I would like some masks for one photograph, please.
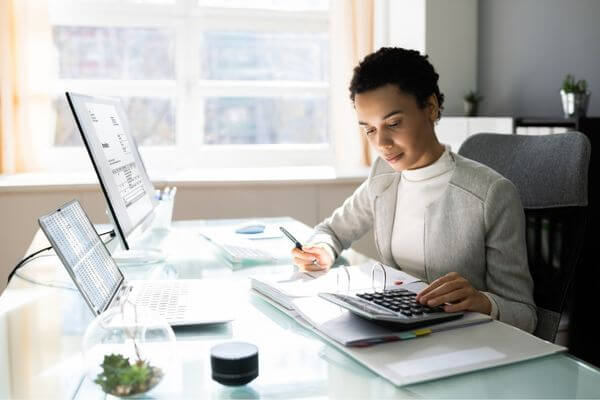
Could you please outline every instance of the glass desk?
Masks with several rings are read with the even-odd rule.
[[[289,257],[290,243],[285,239],[265,239],[262,245],[271,248],[280,258],[269,265],[251,265],[234,268],[197,232],[204,226],[233,224],[241,220],[217,221],[176,221],[168,233],[156,233],[147,239],[170,254],[162,264],[123,267],[123,271],[129,279],[162,279],[195,278],[209,279],[223,288],[224,299],[235,306],[237,318],[229,324],[177,329],[177,361],[159,386],[150,393],[151,397],[178,398],[271,398],[275,399],[308,398],[489,398],[587,398],[600,396],[600,370],[574,358],[565,353],[400,388],[394,386],[330,345],[250,291],[249,276],[292,270]],[[0,398],[105,398],[99,388],[84,375],[81,341],[92,315],[71,282],[58,258],[48,255],[36,259],[22,269],[21,275],[30,281],[16,276],[0,298]],[[209,352],[212,346],[230,340],[248,341],[259,347],[259,377],[247,385],[238,388],[220,385],[211,379]],[[267,223],[283,224],[302,239],[311,231],[307,226],[288,218],[264,218]],[[39,230],[26,254],[48,245],[44,236]],[[350,250],[343,255],[351,263],[363,262],[368,259]],[[29,281],[45,282],[40,285]]]

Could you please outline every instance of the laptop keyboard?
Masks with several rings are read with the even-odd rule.
[[[141,286],[135,301],[137,305],[145,306],[155,311],[168,321],[177,321],[185,319],[187,305],[186,301],[188,293],[188,287],[187,282],[179,280],[157,280],[156,282],[152,281],[146,282]]]

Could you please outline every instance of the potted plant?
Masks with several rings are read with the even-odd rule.
[[[112,307],[95,318],[87,329],[82,344],[87,376],[93,382],[99,385],[103,392],[118,397],[128,397],[139,396],[148,392],[158,385],[176,361],[174,357],[175,334],[164,318],[147,308],[138,306],[127,300],[118,307]]]
[[[483,96],[479,95],[474,91],[472,90],[465,94],[463,98],[464,102],[464,111],[466,116],[476,116],[478,111],[478,103],[483,100]]]
[[[583,79],[576,81],[575,77],[571,74],[567,74],[563,81],[562,87],[560,92],[561,94],[562,105],[565,118],[577,117],[586,115],[590,94],[587,90],[587,82]]]

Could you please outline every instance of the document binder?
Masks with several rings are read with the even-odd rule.
[[[362,332],[357,326],[364,328],[367,321],[359,321],[347,311],[333,310],[339,314],[333,320],[324,307],[337,307],[319,298],[313,292],[321,286],[309,283],[318,278],[301,275],[288,276],[288,282],[297,284],[277,288],[283,279],[252,278],[252,288],[254,292],[270,303],[338,349],[397,386],[401,386],[479,370],[545,356],[566,350],[566,348],[543,340],[517,328],[478,313],[468,313],[461,319],[430,326],[424,329],[400,333],[396,332],[394,338],[387,332],[377,331],[372,326]],[[354,290],[351,285],[345,288],[334,287],[341,279],[332,274],[328,282],[333,282],[334,290]],[[407,280],[414,279],[405,287],[427,285],[408,275]],[[367,333],[371,335],[369,340],[361,339]],[[395,271],[386,270],[389,278]],[[357,267],[349,267],[349,271],[357,271]],[[370,267],[363,266],[363,271],[370,271]],[[302,289],[304,283],[308,283],[306,290]],[[276,282],[273,287],[267,282]],[[463,323],[453,327],[452,323]]]

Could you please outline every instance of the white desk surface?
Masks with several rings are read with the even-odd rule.
[[[129,279],[204,278],[224,287],[224,300],[236,305],[237,317],[232,323],[217,326],[186,328],[176,331],[178,352],[177,361],[160,385],[150,393],[153,397],[176,398],[265,398],[281,399],[300,398],[316,399],[327,398],[569,398],[587,398],[600,396],[600,370],[572,357],[565,353],[419,384],[398,388],[373,373],[249,291],[249,276],[292,269],[289,258],[285,259],[290,247],[287,239],[270,239],[262,244],[278,250],[282,259],[270,265],[258,265],[232,269],[196,231],[202,226],[229,224],[235,221],[181,221],[174,223],[170,234],[151,237],[169,256],[165,263],[138,267],[125,267],[124,272]],[[104,393],[84,375],[80,341],[92,317],[56,256],[44,256],[33,261],[22,270],[23,276],[71,289],[43,286],[15,277],[0,298],[0,398],[104,398]],[[249,341],[259,347],[259,377],[246,386],[229,388],[211,380],[209,350],[213,345],[232,340]],[[288,218],[267,218],[266,222],[284,224],[302,240],[309,233],[309,228]],[[47,245],[44,236],[39,230],[26,254]],[[345,256],[352,262],[363,262],[366,258],[349,251]]]

